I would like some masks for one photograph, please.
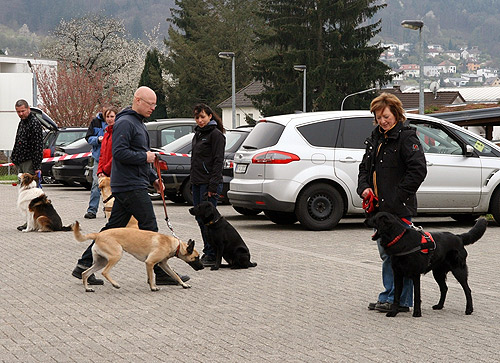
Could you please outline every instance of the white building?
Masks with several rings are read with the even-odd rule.
[[[14,142],[19,118],[15,110],[15,102],[20,99],[24,99],[32,106],[34,102],[33,81],[33,75],[28,64],[28,60],[34,66],[53,67],[57,67],[57,61],[28,58],[23,58],[4,56],[0,56],[0,130],[3,130],[0,134],[0,150],[11,150]]]

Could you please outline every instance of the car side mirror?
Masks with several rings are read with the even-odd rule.
[[[474,150],[473,146],[472,146],[468,144],[467,144],[465,148],[465,156],[468,157],[473,156],[474,154]]]

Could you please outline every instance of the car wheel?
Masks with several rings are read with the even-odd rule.
[[[264,213],[268,219],[277,224],[282,225],[289,225],[294,224],[297,220],[297,218],[295,214],[291,212],[283,212],[267,210]]]
[[[451,218],[460,223],[465,224],[473,224],[478,217],[477,215],[467,214],[457,214],[455,215],[451,215]]]
[[[188,180],[187,180],[182,187],[182,196],[188,205],[193,205],[193,199],[190,181]]]
[[[494,192],[490,202],[490,212],[497,223],[498,224],[500,225],[500,189],[499,189]]]
[[[252,216],[257,215],[262,212],[261,210],[247,209],[249,208],[239,207],[233,206],[233,209],[240,214],[247,216]]]
[[[179,195],[175,193],[166,193],[165,196],[170,200],[175,203],[184,203],[186,202],[182,195]]]
[[[301,193],[297,201],[296,208],[296,214],[298,219],[303,226],[310,230],[329,230],[334,228],[340,220],[344,212],[344,203],[340,194],[333,186],[323,183],[318,183],[306,187]]]

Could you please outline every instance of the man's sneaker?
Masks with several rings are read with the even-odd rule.
[[[208,255],[204,254],[201,258],[200,260],[204,267],[208,267],[215,266],[215,257],[213,256]]]
[[[94,219],[96,218],[96,214],[95,214],[91,212],[87,212],[84,216],[84,218],[89,219]]]
[[[101,279],[96,278],[94,274],[93,274],[88,277],[87,281],[89,285],[103,285],[104,283],[105,282]],[[72,276],[73,276],[79,279],[82,279],[82,272],[83,272],[87,269],[76,266],[74,270],[72,272]]]
[[[388,302],[382,303],[378,302],[375,307],[375,310],[385,313],[392,311],[392,308],[393,304]],[[399,306],[398,312],[409,312],[409,307],[403,306]]]
[[[27,223],[24,224],[17,227],[17,230],[22,231],[27,228]]]
[[[370,310],[375,310],[378,303],[379,304],[381,303],[378,301],[375,303],[369,303],[368,308]]]
[[[166,274],[159,275],[161,276],[156,275],[156,284],[159,285],[178,285],[178,282]],[[178,274],[178,275],[184,283],[185,282],[191,279],[190,278],[188,275],[182,275]]]

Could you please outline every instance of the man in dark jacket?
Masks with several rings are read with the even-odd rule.
[[[150,164],[155,161],[155,153],[149,150],[149,136],[144,123],[146,118],[150,116],[156,106],[156,95],[152,89],[142,86],[135,92],[132,106],[118,113],[113,130],[112,143],[112,151],[113,159],[111,175],[111,188],[114,198],[114,202],[109,221],[101,230],[125,227],[133,215],[137,219],[139,228],[157,232],[158,228],[152,203],[148,193],[148,188],[152,183],[159,192],[159,179]],[[72,274],[74,276],[81,279],[82,272],[92,265],[92,243],[83,254]],[[178,284],[159,267],[155,266],[156,281],[158,285]],[[103,284],[102,280],[93,277],[88,280],[89,284]],[[179,276],[184,282],[189,280],[189,276]]]
[[[36,116],[32,113],[28,104],[24,99],[16,101],[15,108],[20,120],[18,127],[11,157],[12,162],[17,166],[19,173],[29,173],[34,175],[41,170],[41,164],[43,153],[43,134],[41,125]]]
[[[92,147],[92,155],[93,167],[92,172],[93,178],[89,203],[87,211],[84,217],[90,219],[95,219],[98,210],[100,198],[100,191],[98,185],[98,181],[97,172],[102,141],[107,124],[104,118],[105,111],[107,110],[107,106],[104,106],[102,112],[99,112],[95,118],[91,122],[88,128],[85,138]]]
[[[41,165],[43,154],[43,134],[41,125],[36,116],[32,113],[26,100],[20,99],[15,104],[15,108],[17,113],[20,118],[11,157],[12,162],[16,165],[19,173],[29,173],[34,175],[41,173]],[[17,227],[19,231],[26,229],[26,223]]]

